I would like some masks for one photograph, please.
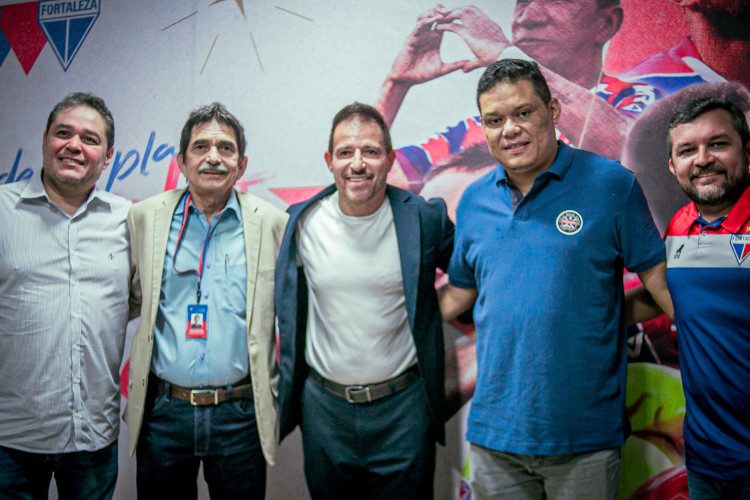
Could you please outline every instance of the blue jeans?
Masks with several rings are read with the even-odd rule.
[[[616,448],[590,452],[564,454],[560,455],[532,455],[505,453],[470,443],[470,462],[472,494],[475,500],[497,499],[520,500],[541,500],[546,498],[552,500],[604,499],[616,500],[618,491],[620,463],[620,449]]]
[[[54,474],[59,500],[109,500],[113,497],[118,471],[117,441],[99,451],[90,452],[76,452],[53,454],[45,454],[31,453],[0,446],[0,499],[29,500],[47,500],[51,479]]]
[[[150,387],[137,447],[137,490],[139,500],[150,499],[164,500],[172,498],[187,499],[197,499],[197,476],[200,463],[203,462],[203,473],[212,499],[263,499],[265,495],[266,475],[266,465],[259,439],[252,396],[228,401],[215,406],[193,407],[189,402],[167,397],[165,393],[158,393]]]
[[[312,499],[340,500],[389,499],[432,499],[435,462],[435,443],[426,394],[422,380],[417,380],[398,394],[367,404],[351,404],[342,398],[325,391],[309,379],[305,383],[302,396],[302,432],[305,476]]]
[[[688,480],[688,487],[690,500],[750,500],[750,477],[741,478],[732,480],[723,480],[697,473],[689,469],[687,470]]]

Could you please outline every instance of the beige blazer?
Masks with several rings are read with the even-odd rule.
[[[267,462],[273,466],[276,448],[278,367],[276,361],[274,309],[274,278],[275,264],[288,216],[272,205],[249,194],[237,193],[241,214],[244,235],[247,267],[247,342],[255,408],[261,445]],[[127,407],[123,417],[128,426],[130,456],[135,451],[142,422],[154,341],[154,331],[162,280],[162,274],[171,222],[177,204],[185,191],[181,189],[168,191],[147,199],[132,206],[127,219],[131,242],[131,308],[140,305],[140,322],[131,345]]]

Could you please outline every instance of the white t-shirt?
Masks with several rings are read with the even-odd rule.
[[[382,381],[398,375],[416,362],[416,350],[409,326],[404,294],[399,250],[391,206],[388,197],[375,213],[361,217],[347,216],[340,210],[338,192],[319,201],[298,221],[297,232],[298,255],[304,268],[309,290],[306,355],[306,362],[325,378],[343,384],[364,384]]]

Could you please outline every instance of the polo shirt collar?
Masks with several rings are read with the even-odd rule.
[[[733,235],[741,232],[744,224],[748,219],[748,213],[750,213],[750,186],[748,186],[734,206],[730,209],[720,226]],[[691,227],[699,223],[700,214],[694,201],[690,201],[687,216],[692,222]]]
[[[564,177],[572,165],[575,151],[574,148],[570,147],[558,140],[558,149],[556,157],[550,168],[545,171],[540,173],[539,175],[553,175],[561,179]],[[500,163],[497,163],[497,167],[494,171],[494,181],[496,185],[500,183],[509,183],[506,172]]]

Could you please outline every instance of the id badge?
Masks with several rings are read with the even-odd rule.
[[[187,325],[186,338],[207,338],[207,305],[203,304],[192,304],[187,306]]]

